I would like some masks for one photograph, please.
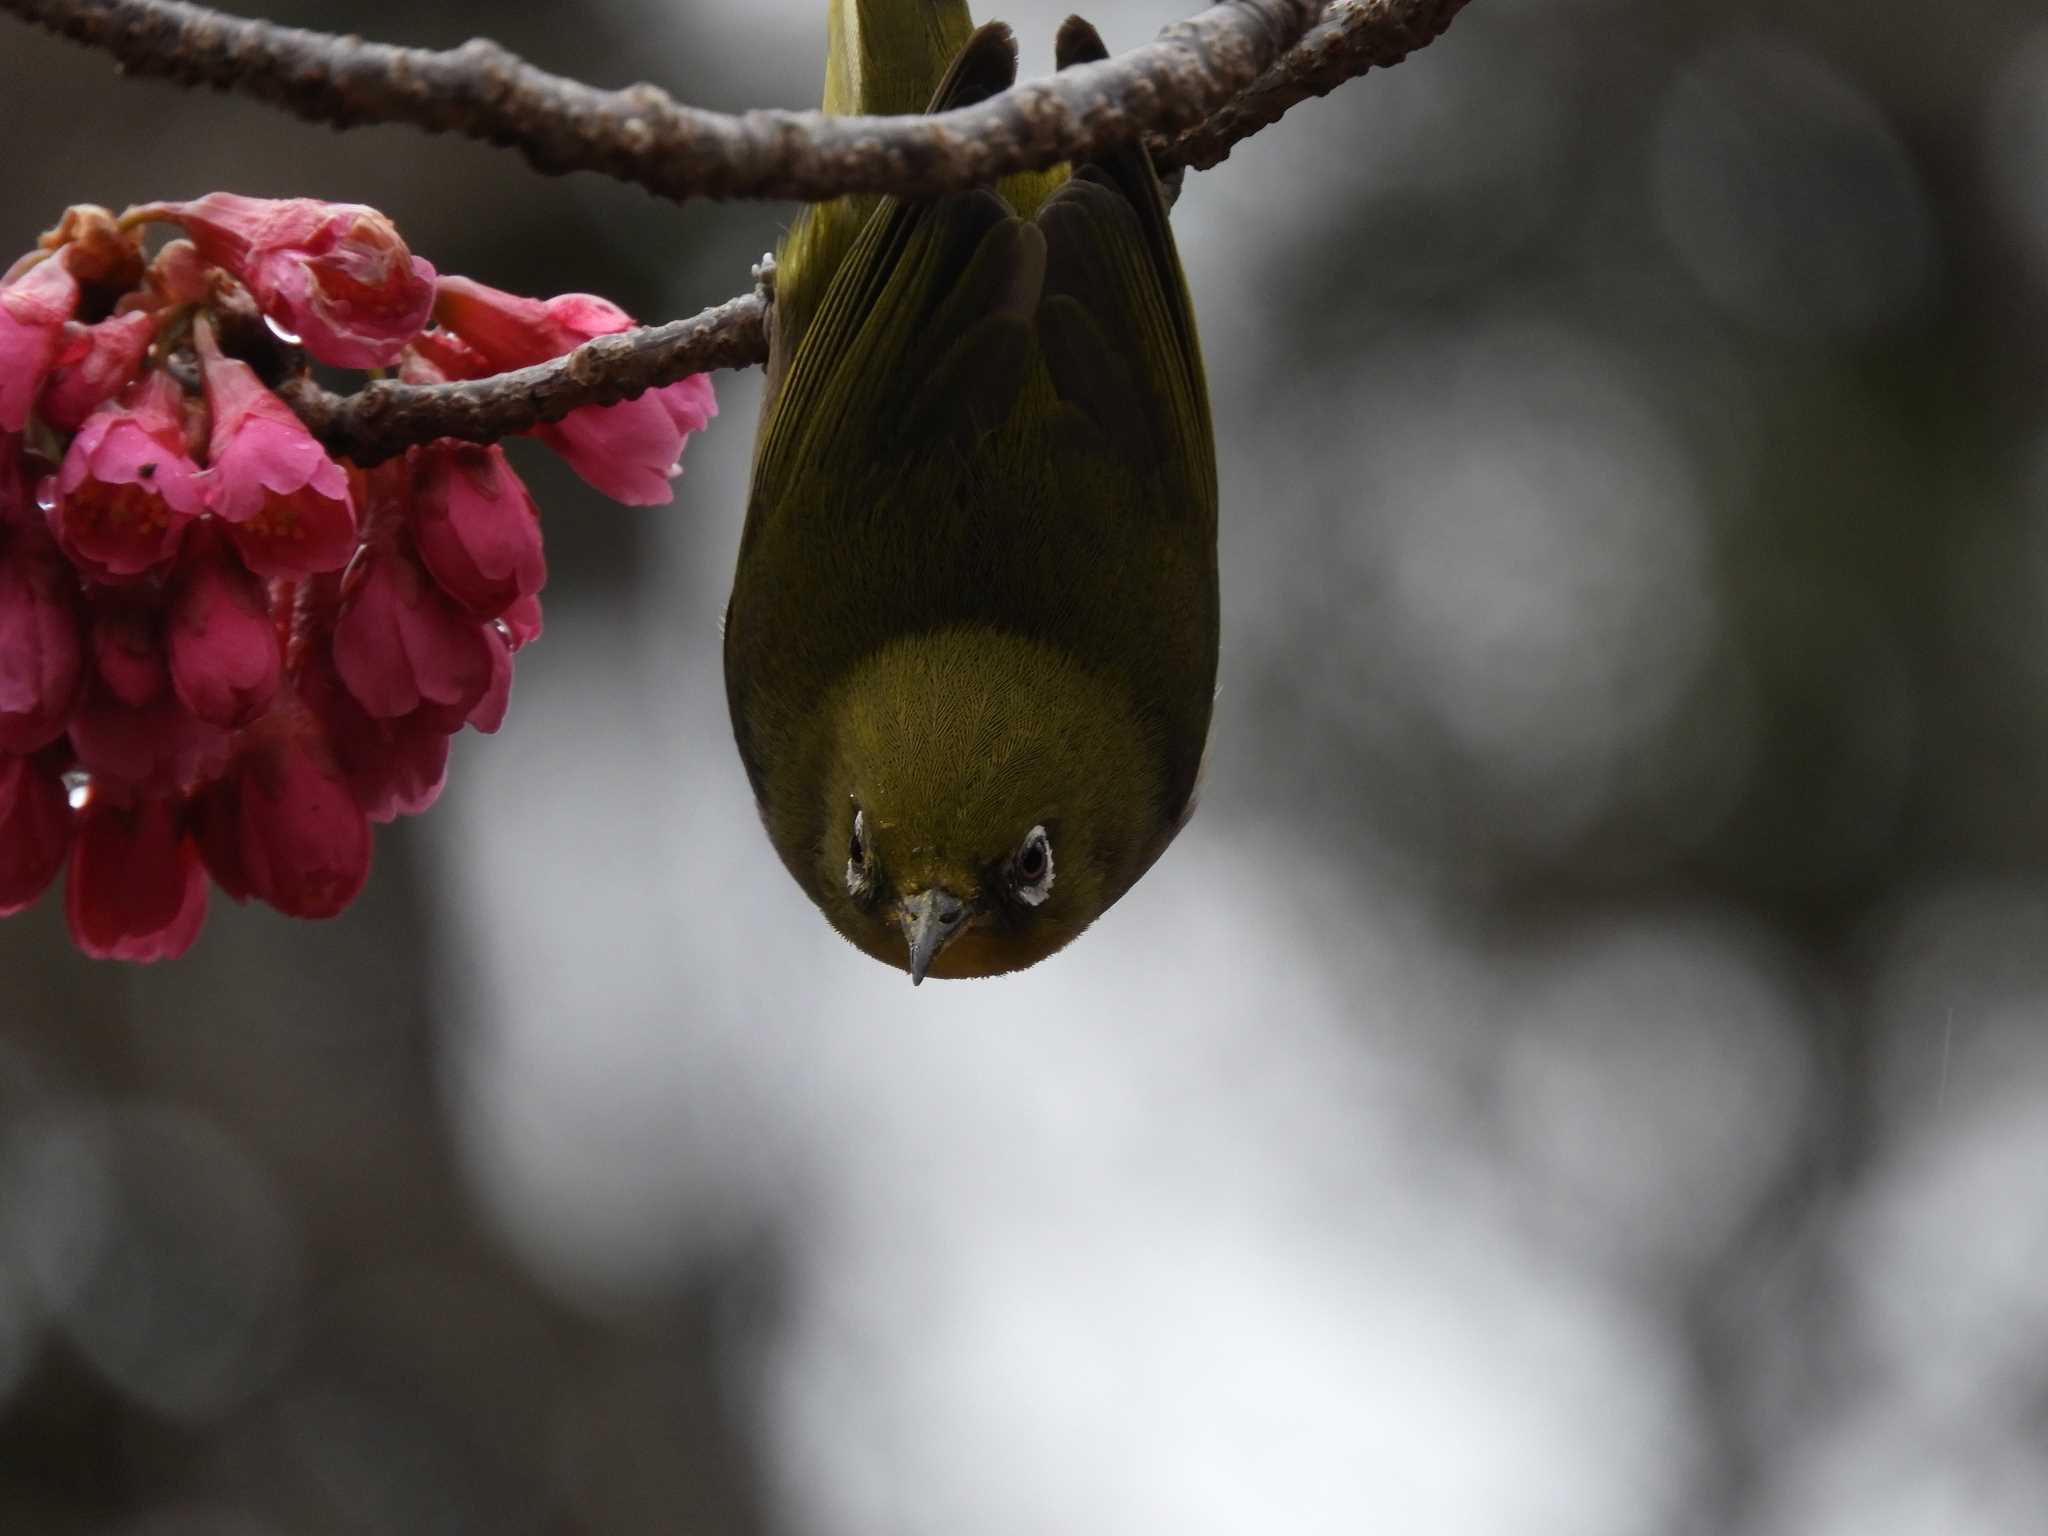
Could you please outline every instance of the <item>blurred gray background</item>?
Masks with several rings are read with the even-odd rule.
[[[70,952],[57,897],[0,928],[0,1529],[29,1534],[786,1532],[793,1536],[1398,1532],[1405,1536],[2035,1536],[2048,1519],[2048,26],[2037,0],[1475,0],[1441,43],[1292,116],[1187,187],[1176,218],[1207,345],[1225,489],[1225,678],[1201,814],[1150,878],[1071,952],[1020,979],[911,988],[836,939],[771,857],[727,735],[717,627],[737,543],[758,378],[720,376],[723,421],[692,445],[673,508],[613,508],[529,453],[552,565],[546,639],[523,656],[509,728],[461,741],[440,807],[381,835],[368,894],[322,927],[216,904],[194,953],[155,970],[92,965]],[[117,78],[103,60],[0,18],[0,247],[22,250],[66,205],[234,191],[370,201],[439,267],[526,292],[597,290],[656,320],[743,289],[790,208],[664,204],[586,176],[544,180],[507,153],[392,128],[337,135],[235,100]],[[815,101],[824,33],[818,0],[340,7],[307,0],[272,17],[431,46],[486,32],[552,69],[731,109]],[[1113,45],[1138,43],[1192,0],[1098,6]],[[1063,6],[1010,4],[1035,73]]]

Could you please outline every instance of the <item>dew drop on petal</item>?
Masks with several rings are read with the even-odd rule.
[[[62,777],[69,805],[74,811],[83,809],[90,797],[91,784],[89,775],[82,770],[73,769],[65,772]]]

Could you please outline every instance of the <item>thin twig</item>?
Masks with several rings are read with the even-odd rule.
[[[1087,154],[1150,132],[1169,136],[1193,128],[1262,76],[1322,16],[1323,0],[1228,0],[1164,30],[1157,40],[1114,59],[1030,81],[969,107],[922,117],[831,117],[818,112],[754,111],[734,116],[681,105],[651,84],[603,91],[532,67],[495,43],[478,38],[446,52],[404,48],[239,18],[173,0],[0,0],[0,9],[113,55],[128,71],[245,92],[317,122],[402,122],[517,147],[542,171],[596,170],[670,197],[822,199],[853,191],[932,195]],[[1410,12],[1435,10],[1443,0],[1383,0],[1384,25],[1403,28]]]
[[[349,395],[337,395],[304,378],[286,382],[280,392],[330,451],[366,466],[391,457],[413,444],[444,437],[486,443],[556,420],[580,406],[611,404],[697,372],[754,365],[767,359],[767,298],[757,292],[733,299],[691,318],[592,339],[570,353],[549,362],[473,381],[425,386],[378,380]]]
[[[1206,120],[1172,138],[1151,140],[1156,161],[1164,168],[1208,169],[1224,160],[1236,144],[1270,126],[1303,100],[1320,96],[1375,67],[1390,67],[1441,36],[1468,0],[1332,0],[1321,21],[1258,80]]]

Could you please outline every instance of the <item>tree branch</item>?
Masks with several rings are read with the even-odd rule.
[[[1149,141],[1160,168],[1205,170],[1223,161],[1236,144],[1279,121],[1284,114],[1311,96],[1322,96],[1373,67],[1391,67],[1442,35],[1468,0],[1331,0],[1322,20],[1254,83],[1204,121],[1174,137]]]
[[[1211,167],[1293,107],[1375,66],[1390,66],[1442,34],[1467,0],[1225,0],[1118,58],[1025,83],[966,109],[925,117],[831,117],[815,112],[759,111],[731,116],[680,105],[651,84],[604,91],[536,69],[487,39],[440,52],[384,45],[234,17],[176,0],[0,0],[0,9],[110,54],[129,72],[241,91],[310,120],[332,123],[402,122],[515,147],[542,171],[595,170],[666,196],[821,198],[857,191],[926,196],[1075,157],[1143,134],[1165,174]],[[703,370],[749,366],[766,360],[769,296],[756,292],[666,325],[597,338],[558,360],[492,378],[426,387],[381,380],[343,397],[302,378],[283,387],[295,410],[332,451],[368,465],[440,436],[486,443],[558,419],[580,406],[610,404]]]
[[[130,72],[245,92],[308,119],[336,124],[403,122],[517,148],[542,171],[596,170],[667,196],[820,198],[850,191],[931,194],[1023,169],[1037,169],[1145,131],[1163,170],[1208,168],[1294,106],[1374,67],[1392,65],[1442,34],[1464,0],[1231,0],[1163,32],[1159,40],[1113,60],[1022,85],[975,107],[927,118],[829,118],[814,112],[761,111],[731,116],[683,106],[651,84],[604,91],[536,69],[487,39],[440,52],[390,46],[230,16],[175,0],[0,0],[0,9],[111,54]]]
[[[1152,131],[1170,135],[1194,127],[1273,66],[1322,14],[1322,0],[1225,0],[1118,58],[1029,81],[973,106],[927,117],[858,117],[769,110],[727,115],[681,105],[651,84],[604,91],[536,69],[496,44],[478,38],[448,52],[403,48],[234,17],[174,0],[0,0],[0,9],[113,55],[130,72],[242,91],[312,120],[339,125],[403,121],[435,132],[453,131],[518,148],[542,171],[595,170],[671,197],[822,199],[853,191],[933,195],[1083,155]],[[1397,19],[1433,0],[1386,0]]]
[[[549,362],[478,380],[426,386],[378,380],[349,395],[337,395],[304,378],[286,382],[278,391],[330,451],[365,466],[393,457],[409,446],[441,437],[488,443],[558,419],[580,406],[613,404],[697,372],[754,365],[766,360],[768,297],[755,293],[739,297],[690,318],[595,338]]]

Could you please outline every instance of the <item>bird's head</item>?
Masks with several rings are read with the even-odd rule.
[[[809,886],[838,931],[872,955],[908,971],[913,979],[994,975],[1024,968],[1064,947],[1117,899],[1158,852],[1162,814],[1159,762],[1120,690],[1036,642],[988,630],[963,628],[898,641],[859,667],[839,698]]]

